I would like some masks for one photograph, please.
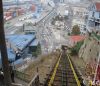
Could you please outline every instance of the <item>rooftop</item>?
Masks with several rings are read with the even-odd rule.
[[[100,2],[96,2],[95,4],[96,6],[96,10],[99,11],[100,11]]]
[[[86,38],[83,36],[71,36],[70,39],[75,42],[78,42],[84,40]]]
[[[14,46],[21,50],[22,50],[35,39],[35,35],[27,34],[29,35],[10,35],[6,37]]]
[[[38,41],[36,38],[30,45],[31,46],[37,46],[39,42]]]
[[[7,51],[9,61],[15,61],[15,58],[16,56],[13,50],[8,48]],[[1,60],[1,51],[0,53],[0,68],[2,63]]]

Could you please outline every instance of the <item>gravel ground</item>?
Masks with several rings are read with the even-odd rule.
[[[52,53],[48,55],[42,56],[34,61],[35,62],[31,63],[29,67],[24,70],[24,72],[30,75],[30,80],[34,77],[37,72],[37,67],[38,69],[39,76],[40,82],[40,83],[44,83],[45,82],[45,78],[47,78],[47,74],[50,74],[50,71],[56,62],[59,56],[59,54],[57,51],[56,53]]]

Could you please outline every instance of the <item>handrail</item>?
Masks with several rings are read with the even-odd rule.
[[[92,86],[92,81],[90,79],[89,84],[89,86]]]
[[[14,70],[15,74],[16,77],[24,81],[29,82],[30,80],[29,81],[30,75],[25,73],[24,73],[17,70]]]
[[[70,65],[74,75],[75,79],[77,83],[77,86],[81,86],[80,82],[76,73],[73,66],[69,55],[67,54],[69,62],[70,62]]]
[[[57,72],[57,68],[58,68],[61,57],[62,53],[60,56],[54,69],[54,71],[49,82],[48,86],[52,86],[56,73]]]
[[[33,78],[28,85],[28,86],[32,86],[32,83],[37,79],[38,75],[39,77],[38,72]]]
[[[14,83],[12,83],[12,86],[22,86],[22,84]]]

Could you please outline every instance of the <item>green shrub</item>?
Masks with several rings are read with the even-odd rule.
[[[72,29],[72,33],[70,34],[75,35],[79,35],[80,33],[80,27],[78,25],[74,25]]]
[[[84,42],[85,41],[81,41],[79,42],[72,48],[71,49],[71,55],[78,55],[80,49]]]
[[[100,35],[96,34],[99,32],[94,33],[96,32],[92,32],[93,35],[99,40],[100,40]]]
[[[31,56],[35,56],[36,57],[41,54],[41,47],[40,43],[37,47],[37,50],[31,54],[33,55]]]
[[[70,36],[70,33],[68,33],[68,36]]]

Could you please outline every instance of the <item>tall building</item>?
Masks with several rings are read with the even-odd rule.
[[[96,30],[100,30],[100,2],[98,2],[91,4],[91,6],[89,8],[88,22],[87,23],[89,27],[93,27],[94,29],[94,26]],[[90,30],[90,28],[87,29]]]

